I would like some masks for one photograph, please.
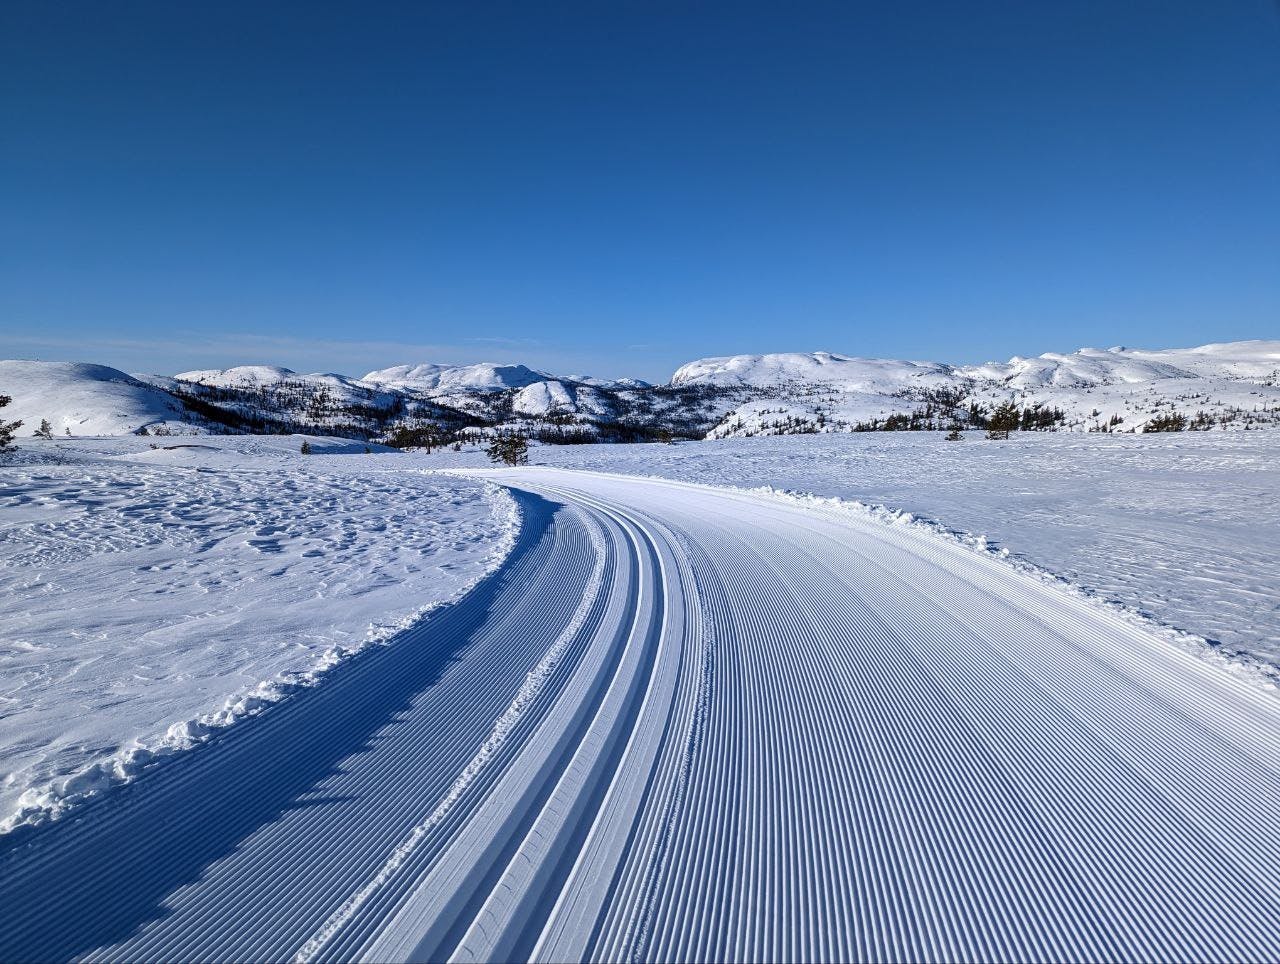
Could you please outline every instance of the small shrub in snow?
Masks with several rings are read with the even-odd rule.
[[[1176,412],[1158,415],[1149,420],[1143,428],[1144,433],[1157,432],[1169,432],[1182,431],[1186,428],[1187,420],[1183,414]]]
[[[6,422],[0,419],[0,452],[9,447],[17,431],[23,423],[21,421],[11,422]],[[0,408],[5,407],[11,403],[12,399],[10,396],[0,395]]]

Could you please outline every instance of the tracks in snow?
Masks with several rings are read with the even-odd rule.
[[[531,469],[502,474],[519,492],[526,523],[509,563],[460,604],[435,613],[410,637],[360,655],[330,680],[62,821],[6,842],[0,857],[0,958],[351,960],[817,960],[1280,959],[1280,713],[1275,702],[1124,623],[983,557],[908,529],[833,517],[742,493],[584,473]]]

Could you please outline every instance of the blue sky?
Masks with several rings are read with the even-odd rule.
[[[679,362],[710,354],[823,349],[863,355],[973,361],[1120,343],[1161,347],[1280,335],[1280,12],[1273,0],[871,3],[460,2],[456,3],[7,3],[0,13],[0,356],[91,360],[147,372],[259,362],[354,373],[403,362],[519,361],[560,371],[665,379]]]

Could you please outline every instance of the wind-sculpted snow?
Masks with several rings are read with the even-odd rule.
[[[290,451],[236,452],[246,440],[205,438],[183,444],[111,457],[89,455],[76,443],[47,442],[27,453],[42,460],[0,466],[0,707],[0,833],[55,817],[116,783],[133,779],[159,759],[194,745],[316,680],[366,644],[385,641],[421,617],[426,609],[462,593],[501,559],[515,526],[505,489],[489,492],[473,483],[410,472],[387,473],[397,456],[324,456],[341,445],[315,439],[315,455],[303,458],[289,439]]]
[[[763,496],[663,481],[537,468],[483,474],[513,487],[525,522],[505,565],[456,604],[436,610],[394,645],[363,650],[318,685],[82,808],[80,819],[35,828],[0,851],[0,958],[119,960],[901,960],[1275,960],[1280,954],[1280,838],[1280,704],[1270,695],[1079,599],[981,554],[912,527]]]

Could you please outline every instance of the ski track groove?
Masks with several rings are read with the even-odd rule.
[[[1280,702],[1072,595],[922,532],[731,490],[586,472],[526,469],[481,474],[512,487],[526,521],[507,564],[458,603],[435,612],[392,644],[359,654],[319,685],[88,804],[72,816],[0,843],[0,960],[348,960],[855,961],[1280,960]]]

